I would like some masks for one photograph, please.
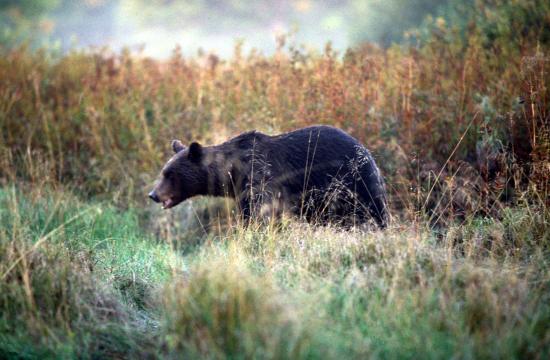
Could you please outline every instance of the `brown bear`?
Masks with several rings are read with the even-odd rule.
[[[329,126],[312,126],[275,136],[269,136],[257,131],[246,132],[219,145],[203,146],[194,141],[188,148],[176,139],[171,143],[175,154],[163,167],[159,180],[148,196],[154,201],[162,204],[164,209],[170,208],[193,196],[204,195],[233,197],[236,201],[246,222],[252,217],[279,214],[283,211],[293,213],[311,222],[357,224],[366,222],[371,216],[382,229],[389,222],[384,181],[369,151],[357,140],[342,130]]]

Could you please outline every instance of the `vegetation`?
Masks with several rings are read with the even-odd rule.
[[[0,358],[169,358],[176,357],[241,358],[546,358],[550,357],[550,243],[549,172],[550,166],[548,5],[544,2],[475,2],[479,7],[498,5],[497,26],[486,26],[495,18],[479,16],[463,29],[438,20],[424,28],[426,38],[415,46],[395,45],[386,50],[367,44],[338,55],[328,44],[323,54],[302,51],[280,40],[276,55],[243,54],[237,44],[233,58],[227,61],[210,54],[187,59],[176,49],[170,61],[158,61],[124,52],[76,51],[64,54],[21,47],[1,49],[0,75]],[[352,133],[372,150],[386,177],[393,215],[392,226],[383,232],[308,226],[297,219],[286,219],[280,224],[239,225],[230,202],[196,198],[166,213],[146,203],[145,195],[166,157],[172,137],[212,144],[251,128],[276,133],[315,123],[332,124]],[[523,7],[538,16],[505,16],[508,6]]]
[[[507,210],[501,220],[475,220],[449,229],[443,239],[411,225],[398,225],[385,232],[344,231],[332,228],[315,228],[292,222],[283,227],[231,228],[204,237],[201,243],[191,248],[184,242],[162,243],[144,234],[135,210],[117,210],[104,203],[83,204],[65,191],[30,191],[25,195],[12,188],[1,192],[0,275],[0,352],[3,358],[49,358],[175,357],[182,354],[193,357],[269,358],[414,357],[432,358],[461,357],[548,357],[549,351],[550,292],[548,211],[522,207]]]

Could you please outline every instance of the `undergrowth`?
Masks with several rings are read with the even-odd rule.
[[[5,358],[110,358],[114,357],[195,358],[418,358],[525,358],[544,358],[550,354],[550,261],[549,211],[529,203],[507,211],[502,219],[472,219],[460,227],[451,227],[443,238],[421,226],[395,224],[386,231],[368,232],[313,226],[293,221],[275,225],[235,226],[208,232],[195,247],[180,247],[176,241],[162,242],[137,221],[147,215],[134,209],[118,210],[105,203],[84,204],[65,191],[25,192],[13,187],[0,191],[0,355]],[[161,210],[147,210],[150,216]]]

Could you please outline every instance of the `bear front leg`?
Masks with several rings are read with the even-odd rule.
[[[246,226],[249,224],[252,218],[259,219],[266,214],[262,214],[262,205],[271,203],[271,192],[264,186],[257,185],[251,189],[249,186],[246,191],[242,192],[240,196],[238,201],[242,218]],[[257,191],[253,190],[260,189]]]
[[[241,199],[240,203],[239,201],[240,212],[242,217],[245,222],[247,224],[251,216],[251,209],[250,202],[249,200],[245,198],[246,199]]]
[[[257,199],[252,200],[248,197],[243,197],[239,202],[240,213],[244,224],[246,226],[250,223],[252,218],[257,218],[261,216],[260,211],[261,206],[261,202]]]

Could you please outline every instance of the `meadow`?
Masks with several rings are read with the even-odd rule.
[[[328,43],[323,52],[307,51],[280,36],[277,51],[274,55],[244,54],[238,42],[232,58],[222,59],[213,54],[182,55],[178,48],[167,61],[147,58],[128,51],[76,50],[66,53],[20,46],[2,50],[0,65],[0,358],[518,358],[544,359],[550,357],[550,130],[549,126],[550,76],[548,4],[536,1],[542,22],[525,23],[533,10],[529,2],[513,2],[522,12],[486,12],[463,33],[437,19],[427,27],[426,39],[415,45],[395,45],[387,49],[367,44],[337,54]],[[169,152],[172,138],[214,144],[252,128],[273,134],[313,124],[329,124],[344,129],[364,143],[373,153],[387,182],[392,221],[387,230],[342,229],[334,226],[315,226],[287,217],[280,223],[241,225],[231,201],[198,197],[168,212],[147,202],[146,196]]]

